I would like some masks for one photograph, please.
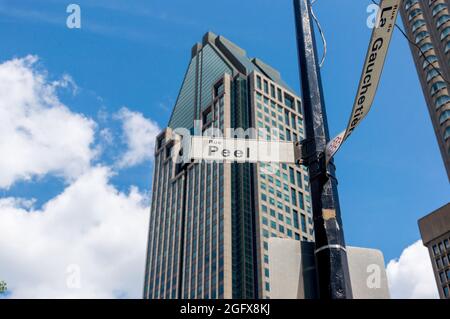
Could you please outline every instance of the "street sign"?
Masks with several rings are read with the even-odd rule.
[[[350,119],[346,129],[328,143],[325,150],[326,162],[330,160],[369,112],[372,105],[381,76],[383,68],[395,25],[401,0],[382,0],[379,9],[377,24],[373,30],[362,74]]]
[[[191,136],[190,158],[196,160],[235,162],[244,162],[255,163],[260,162],[283,163],[295,163],[294,143],[282,141],[271,141],[251,139],[233,138],[221,138],[202,136]]]

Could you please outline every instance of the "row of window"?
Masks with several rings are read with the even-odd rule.
[[[444,271],[439,273],[439,276],[441,284],[445,284],[449,282],[450,282],[450,269],[447,269],[444,273]]]
[[[154,196],[157,200],[152,202],[152,217],[150,225],[151,240],[149,242],[149,259],[147,263],[147,272],[146,277],[149,284],[148,289],[148,294],[149,298],[175,298],[177,291],[177,270],[171,267],[178,264],[179,231],[174,231],[180,228],[181,189],[182,185],[180,180],[173,184],[168,182],[172,177],[172,172],[173,162],[165,160],[165,154],[163,151],[157,158],[158,171],[161,172],[155,179]],[[156,226],[161,224],[161,228]]]
[[[286,108],[285,108],[257,92],[256,95],[256,119],[258,128],[262,128],[264,130],[259,130],[259,136],[268,139],[293,140],[299,140],[303,139],[303,122],[302,118]]]
[[[436,265],[438,269],[441,269],[447,267],[449,264],[449,259],[447,255],[445,255],[441,257],[436,259],[435,260]]]
[[[256,87],[259,91],[263,91],[266,95],[270,95],[271,98],[276,99],[281,103],[284,103],[289,108],[296,111],[302,115],[301,104],[300,100],[296,99],[288,93],[286,92],[283,93],[283,90],[279,87],[265,79],[262,79],[260,75],[256,75]]]
[[[186,198],[187,202],[186,212],[184,266],[184,281],[182,287],[183,291],[182,298],[223,298],[224,290],[224,172],[224,166],[216,163],[199,163],[190,168],[188,173]],[[214,102],[212,106],[204,110],[202,115],[205,129],[210,126],[224,129],[224,94],[223,80],[214,85]]]
[[[446,239],[442,241],[433,245],[432,248],[433,254],[434,256],[438,256],[444,254],[448,251],[450,251],[450,239]]]

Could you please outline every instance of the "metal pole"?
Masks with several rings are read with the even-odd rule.
[[[297,43],[301,85],[303,101],[306,138],[302,143],[303,162],[309,169],[315,237],[315,254],[319,293],[320,299],[351,299],[352,295],[344,236],[343,232],[337,188],[337,181],[335,177],[335,167],[332,161],[326,168],[324,153],[325,147],[329,137],[327,121],[314,32],[310,11],[310,0],[294,0]]]

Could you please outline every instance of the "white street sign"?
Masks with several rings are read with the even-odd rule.
[[[347,138],[351,135],[354,130],[367,115],[373,103],[376,92],[381,76],[387,53],[392,36],[400,4],[402,0],[382,0],[380,6],[378,15],[377,24],[373,31],[363,70],[350,119],[346,129],[328,143],[326,147],[326,159],[327,163],[335,154]]]
[[[283,163],[295,163],[294,146],[294,142],[256,140],[254,139],[230,138],[219,138],[203,136],[193,136],[191,139],[190,158],[196,160],[218,161],[235,162],[246,162],[255,163],[260,162]]]

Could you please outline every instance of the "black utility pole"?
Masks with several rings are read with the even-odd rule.
[[[326,167],[324,155],[325,146],[329,139],[328,127],[323,95],[314,31],[310,11],[310,0],[294,0],[297,43],[301,85],[304,110],[304,117],[306,132],[306,139],[301,143],[302,153],[302,161],[309,169],[315,237],[315,255],[320,299],[351,299],[352,295],[344,236],[341,218],[334,164],[330,162]]]

